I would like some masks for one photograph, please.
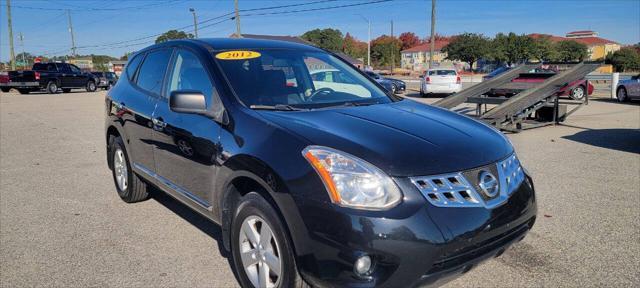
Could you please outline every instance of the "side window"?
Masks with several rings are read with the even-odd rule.
[[[171,49],[162,49],[154,51],[148,53],[138,72],[137,81],[137,85],[143,89],[156,94],[160,94],[164,77],[172,51]]]
[[[81,71],[77,66],[73,65],[69,65],[70,68],[73,73],[81,73]]]
[[[70,70],[72,69],[70,69],[68,64],[58,64],[58,68],[60,72],[69,73],[73,72]]]
[[[185,90],[193,90],[201,92],[210,99],[213,89],[212,84],[204,67],[197,57],[197,56],[188,50],[180,49],[176,54],[173,64],[172,71],[167,84],[168,88],[167,93],[168,96],[172,91]]]
[[[129,80],[133,80],[133,77],[136,70],[141,62],[143,58],[143,55],[139,55],[141,54],[137,55],[127,63],[126,69],[127,77]]]

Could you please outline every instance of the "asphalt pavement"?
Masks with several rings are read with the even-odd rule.
[[[0,93],[0,287],[238,287],[227,257],[221,247],[220,228],[163,194],[155,193],[149,201],[128,205],[119,199],[106,163],[104,132],[104,92],[90,93],[77,92],[57,95]],[[564,125],[536,129],[509,135],[523,164],[533,175],[537,192],[539,215],[535,226],[526,238],[500,257],[490,260],[452,282],[446,287],[640,287],[640,120],[640,107],[637,103],[621,104],[602,99],[595,100],[572,116]],[[407,97],[417,101],[431,102],[436,99]]]

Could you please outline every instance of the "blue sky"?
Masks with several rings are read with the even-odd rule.
[[[79,54],[104,54],[116,56],[148,46],[156,37],[142,38],[176,28],[191,25],[193,20],[189,7],[196,8],[200,22],[233,11],[233,1],[193,0],[103,0],[12,0],[13,32],[16,40],[20,31],[24,34],[24,45],[27,52],[38,54],[55,52],[55,56],[67,54],[71,45],[65,9],[70,9],[76,38],[76,46],[87,47],[78,49]],[[602,37],[624,44],[640,43],[640,0],[585,0],[581,1],[559,0],[518,1],[496,0],[437,0],[437,34],[451,35],[463,32],[476,32],[491,36],[499,32],[534,33],[545,33],[563,36],[566,32],[577,30],[596,30]],[[242,32],[252,34],[298,35],[315,28],[336,28],[349,33],[362,40],[367,41],[367,24],[358,14],[368,17],[372,24],[372,38],[390,33],[390,20],[394,21],[395,35],[409,30],[422,37],[428,35],[431,0],[397,0],[382,3],[318,11],[276,15],[258,15],[241,17]],[[0,0],[0,61],[7,61],[9,54],[6,0]],[[222,23],[199,29],[200,37],[226,37],[235,31],[235,22],[225,18]],[[320,0],[296,1],[239,0],[240,9],[248,9],[286,5],[296,5]],[[258,12],[271,12],[347,5],[375,1],[371,0],[339,0],[286,8],[267,10]],[[16,53],[22,52],[20,42],[15,40]],[[241,14],[259,13],[253,10]],[[202,26],[220,21],[212,20]],[[121,43],[101,46],[115,42]]]

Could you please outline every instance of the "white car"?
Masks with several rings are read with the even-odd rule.
[[[425,74],[420,78],[421,83],[420,90],[420,95],[424,96],[427,94],[450,94],[459,92],[462,89],[461,78],[455,69],[448,69],[441,68],[437,69],[431,69],[427,70]]]
[[[627,101],[633,99],[640,99],[640,74],[632,77],[631,79],[625,80],[619,82],[616,91],[616,95],[619,102]]]

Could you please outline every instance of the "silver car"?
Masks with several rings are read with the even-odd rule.
[[[640,99],[640,74],[632,77],[631,79],[619,81],[616,91],[617,91],[616,95],[619,102],[627,101],[633,99]]]

